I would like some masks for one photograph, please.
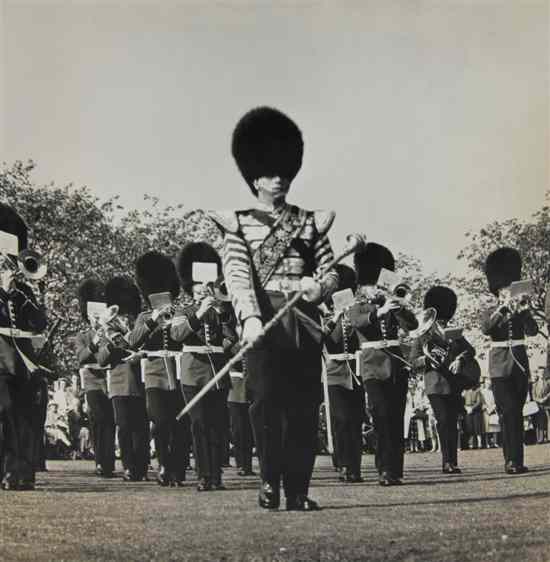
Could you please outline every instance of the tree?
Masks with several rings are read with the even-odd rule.
[[[70,339],[82,328],[77,300],[78,286],[85,277],[94,276],[105,281],[115,274],[133,274],[135,260],[145,251],[156,249],[174,257],[179,246],[188,240],[206,240],[219,247],[220,240],[216,227],[202,211],[184,212],[182,205],[162,206],[157,197],[145,196],[145,200],[151,204],[151,209],[143,211],[135,210],[125,211],[116,197],[103,201],[96,197],[85,187],[75,188],[71,185],[60,187],[53,185],[37,186],[33,183],[31,175],[36,165],[31,161],[24,163],[19,161],[11,166],[4,164],[0,173],[0,199],[16,208],[29,226],[29,245],[43,256],[48,268],[48,273],[39,289],[51,320],[59,315],[64,320],[53,341],[54,355],[57,361],[55,369],[62,376],[68,376],[77,369]]]

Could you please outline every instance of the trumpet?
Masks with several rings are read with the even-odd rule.
[[[530,295],[526,294],[522,294],[514,297],[510,296],[504,299],[502,306],[505,306],[510,312],[512,316],[517,314],[531,307],[531,299]]]
[[[42,257],[36,251],[29,249],[25,249],[19,253],[16,259],[12,258],[9,254],[0,251],[0,271],[10,271],[16,276],[22,276],[28,280],[34,281],[42,279],[47,274],[47,268]]]
[[[406,308],[410,308],[409,296],[410,294],[410,287],[403,283],[389,289],[383,286],[377,285],[373,294],[369,295],[363,293],[356,295],[356,301],[361,304],[373,304],[377,306],[382,306],[389,300],[393,301]]]

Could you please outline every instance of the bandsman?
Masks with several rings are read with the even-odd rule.
[[[422,338],[415,340],[411,353],[411,361],[417,371],[423,374],[425,390],[436,419],[442,458],[442,472],[446,474],[456,474],[462,472],[458,467],[457,449],[458,445],[458,418],[462,408],[461,391],[472,386],[472,381],[465,376],[465,370],[474,359],[476,349],[461,335],[448,341],[442,338],[438,345],[443,355],[430,354],[430,356],[425,355],[423,349],[424,344],[430,346],[430,342],[424,342]],[[429,289],[424,298],[424,309],[434,308],[437,314],[435,321],[441,333],[446,328],[457,310],[457,295],[450,287],[436,285]]]
[[[152,424],[152,432],[158,457],[159,468],[157,475],[157,483],[161,486],[172,486],[181,487],[186,479],[187,462],[184,423],[176,421],[176,415],[183,406],[183,397],[177,379],[177,358],[181,345],[171,337],[170,327],[180,290],[174,263],[169,257],[152,250],[140,257],[136,263],[136,277],[138,285],[150,309],[141,313],[128,336],[129,345],[134,351],[142,350],[146,356],[142,363],[142,372],[145,384],[147,415]],[[152,299],[160,299],[161,305]]]
[[[185,296],[192,302],[178,312],[171,327],[171,337],[182,345],[181,366],[181,386],[186,403],[190,401],[227,361],[228,353],[237,341],[233,317],[214,292],[214,282],[222,276],[221,258],[213,247],[204,242],[190,242],[183,247],[176,258],[177,271]],[[199,476],[198,491],[223,490],[222,467],[225,454],[224,435],[227,431],[227,400],[230,378],[226,376],[189,412],[197,471]]]
[[[356,353],[359,348],[358,336],[351,325],[349,309],[358,305],[351,302],[349,308],[342,308],[325,322],[326,367],[332,426],[334,437],[334,455],[340,472],[339,479],[344,482],[359,483],[364,481],[361,475],[362,443],[362,425],[365,420],[365,394],[362,382],[356,372]],[[340,278],[339,291],[351,290],[354,294],[357,286],[355,270],[342,264],[336,266]]]
[[[358,284],[358,293],[363,297],[359,305],[350,309],[350,323],[357,332],[361,349],[359,370],[367,393],[377,436],[376,466],[379,472],[379,485],[390,486],[402,483],[404,454],[404,418],[408,385],[408,363],[403,357],[398,336],[400,329],[409,332],[418,326],[417,320],[404,299],[380,290],[376,285],[382,268],[395,272],[394,257],[389,249],[377,243],[369,243],[354,255],[354,261]]]
[[[43,309],[38,303],[31,286],[17,277],[17,258],[20,252],[27,248],[28,232],[27,225],[15,210],[7,205],[0,203],[0,233],[2,241],[0,272],[0,425],[0,440],[3,435],[0,472],[2,490],[32,490],[35,486],[35,451],[36,445],[35,420],[39,406],[36,399],[40,388],[40,368],[32,342],[33,335],[45,331],[47,322]]]
[[[498,303],[483,312],[481,320],[481,326],[483,333],[491,338],[491,347],[489,355],[489,372],[497,409],[501,422],[505,468],[507,474],[520,474],[528,471],[524,463],[524,440],[523,407],[527,398],[530,372],[525,337],[538,334],[538,326],[531,314],[528,300],[512,298],[510,288],[512,283],[521,279],[522,261],[519,251],[508,247],[501,247],[491,253],[487,258],[485,264],[485,272],[490,292],[498,299]]]
[[[85,394],[88,410],[96,467],[96,475],[107,478],[113,476],[115,465],[115,427],[113,409],[107,390],[107,368],[99,365],[97,356],[102,336],[101,318],[105,311],[106,306],[105,295],[105,286],[103,282],[94,278],[88,278],[79,287],[80,310],[83,321],[88,324],[88,328],[78,334],[75,339],[75,348],[78,361],[82,388]]]
[[[141,300],[138,288],[128,277],[117,276],[107,282],[105,291],[107,307],[119,307],[112,314],[105,329],[105,336],[100,342],[97,356],[99,365],[104,368],[108,368],[108,392],[112,402],[115,422],[118,432],[118,440],[123,468],[123,481],[140,481],[146,478],[149,462],[149,431],[145,403],[144,386],[141,380],[140,363],[139,358],[129,359],[132,355],[126,338],[141,310]]]

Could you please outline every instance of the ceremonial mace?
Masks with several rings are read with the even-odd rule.
[[[204,387],[190,400],[177,416],[176,419],[179,420],[195,406],[210,389],[218,383],[231,369],[235,365],[243,359],[246,353],[250,351],[258,342],[261,338],[265,336],[304,295],[306,291],[300,290],[263,326],[262,332],[257,338],[246,343]],[[357,234],[349,234],[346,239],[346,246],[340,255],[336,256],[326,267],[321,277],[318,279],[319,283],[325,281],[328,274],[341,260],[353,253],[366,244],[365,235]]]

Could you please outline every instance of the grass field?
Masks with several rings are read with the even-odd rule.
[[[93,463],[88,461],[49,461],[49,472],[39,474],[36,492],[0,493],[0,561],[83,560],[207,560],[288,561],[292,560],[347,561],[359,560],[419,562],[430,561],[550,561],[550,445],[527,446],[526,459],[531,470],[527,475],[511,476],[503,474],[501,450],[466,451],[460,454],[463,475],[443,476],[439,470],[438,453],[409,454],[406,458],[405,486],[386,488],[377,486],[372,456],[364,457],[365,484],[340,484],[328,457],[318,457],[311,494],[325,508],[319,513],[267,512],[257,508],[257,479],[237,477],[235,468],[225,470],[226,492],[196,493],[194,478],[182,489],[161,489],[154,482],[126,483],[119,479],[103,480],[92,475]]]

